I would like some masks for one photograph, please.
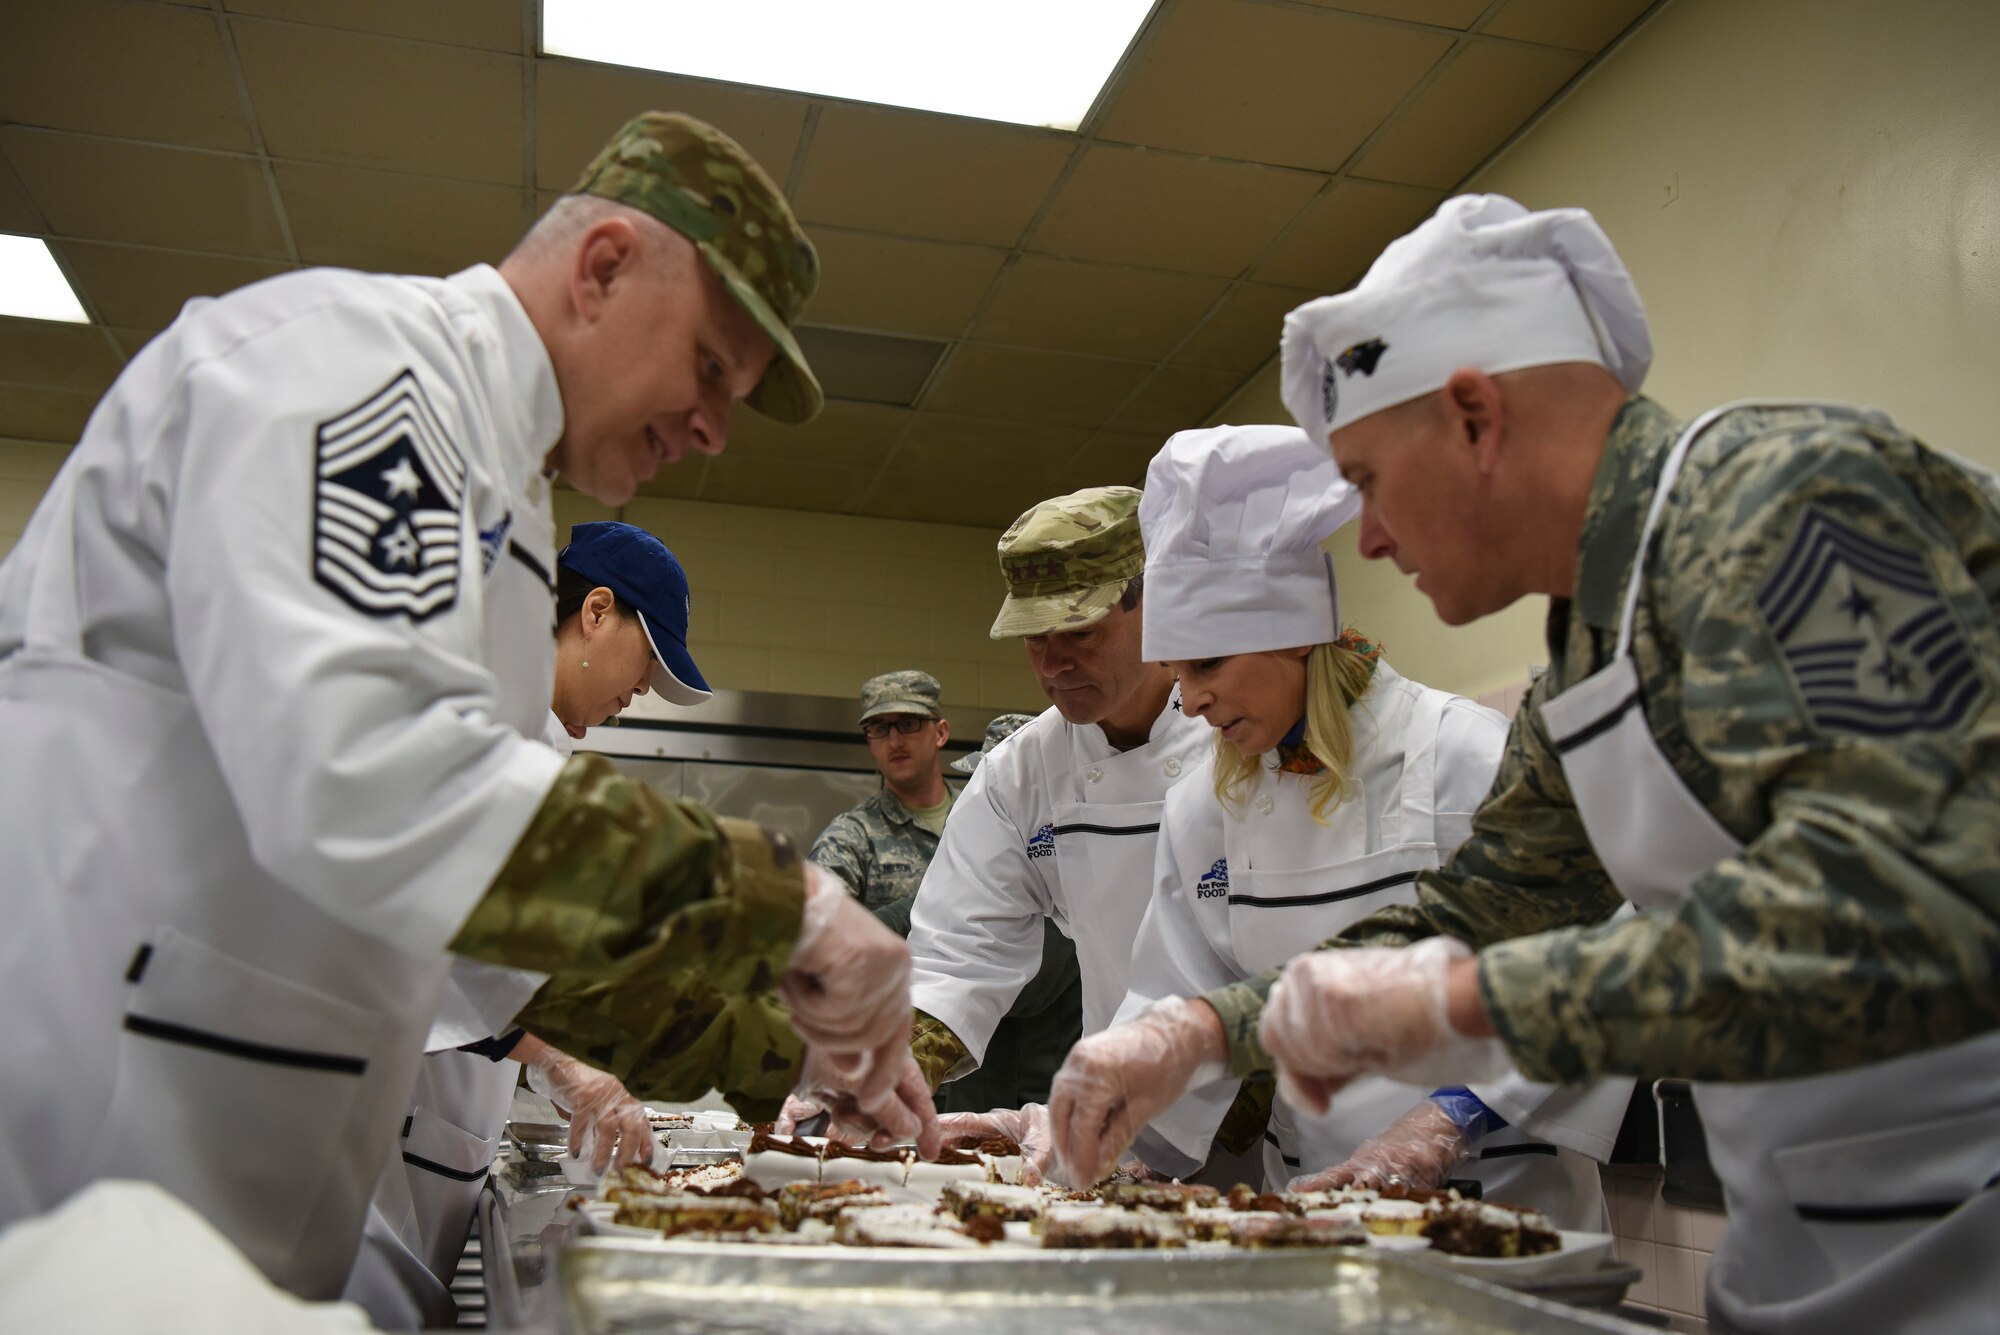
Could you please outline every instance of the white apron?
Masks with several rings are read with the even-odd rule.
[[[1426,690],[1415,699],[1401,739],[1403,761],[1394,842],[1371,854],[1308,868],[1277,871],[1256,869],[1251,850],[1238,845],[1243,822],[1229,821],[1225,840],[1230,870],[1228,928],[1233,957],[1250,976],[1277,967],[1383,908],[1411,902],[1417,876],[1443,863],[1436,832],[1435,796],[1440,727],[1450,695]],[[1339,1164],[1433,1092],[1429,1088],[1366,1076],[1342,1088],[1328,1116],[1311,1116],[1275,1096],[1264,1152],[1265,1184],[1275,1191],[1303,1171]],[[1603,1223],[1603,1198],[1595,1163],[1509,1127],[1483,1137],[1476,1158],[1460,1166],[1453,1177],[1477,1179],[1486,1197],[1541,1210],[1567,1228],[1595,1228]],[[1617,1095],[1620,1114],[1631,1085]]]
[[[1967,1332],[2000,1326],[2000,1195],[1991,1176],[2000,1151],[2000,1032],[1858,1069],[1784,1081],[1696,1084],[1695,1096],[1730,1213],[1730,1227],[1709,1271],[1709,1316],[1745,1332]],[[1671,908],[1686,896],[1693,880],[1744,848],[1688,790],[1651,736],[1630,648],[1647,547],[1685,457],[1698,434],[1735,403],[1696,419],[1668,455],[1638,547],[1613,661],[1541,706],[1593,848],[1617,887],[1639,908]]]

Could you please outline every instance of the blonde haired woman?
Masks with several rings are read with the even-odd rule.
[[[1286,961],[1384,906],[1415,901],[1415,881],[1465,839],[1503,753],[1508,725],[1498,713],[1399,676],[1367,638],[1340,626],[1336,583],[1320,542],[1360,509],[1326,453],[1291,428],[1247,427],[1179,433],[1152,461],[1140,514],[1148,552],[1144,657],[1175,669],[1183,710],[1215,728],[1215,749],[1168,794],[1162,818],[1153,899],[1134,948],[1131,988],[1113,1028],[1078,1045],[1057,1081],[1050,1114],[1070,1166],[1084,1170],[1098,1131],[1068,1125],[1088,1084],[1110,1076],[1138,1081],[1122,1106],[1151,1125],[1138,1148],[1152,1167],[1183,1174],[1204,1163],[1238,1085],[1181,1059],[1200,1045],[1182,1042],[1219,1018],[1198,996]],[[1262,1155],[1267,1186],[1344,1164],[1344,1176],[1481,1179],[1489,1197],[1544,1207],[1566,1228],[1597,1227],[1604,1217],[1594,1164],[1561,1145],[1607,1154],[1625,1101],[1616,1091],[1577,1113],[1575,1096],[1515,1079],[1442,1091],[1379,1079],[1355,1080],[1318,1119],[1274,1099]]]

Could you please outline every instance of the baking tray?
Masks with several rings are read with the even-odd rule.
[[[670,1248],[642,1240],[580,1237],[556,1257],[562,1329],[573,1335],[1011,1335],[1033,1327],[1088,1330],[1098,1335],[1201,1335],[1254,1328],[1262,1335],[1464,1335],[1468,1332],[1644,1332],[1644,1328],[1605,1314],[1563,1306],[1380,1253],[997,1252],[981,1253],[802,1248],[737,1244]]]

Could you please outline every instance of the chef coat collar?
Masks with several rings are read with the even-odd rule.
[[[1680,430],[1677,421],[1655,402],[1643,396],[1633,396],[1622,407],[1607,438],[1588,499],[1579,550],[1573,613],[1598,630],[1614,632],[1621,618],[1623,601],[1646,515],[1665,456]]]
[[[516,465],[521,465],[520,479],[540,475],[546,456],[562,435],[565,419],[561,396],[546,347],[512,287],[493,266],[480,263],[444,280],[454,291],[473,305],[500,336],[498,352],[507,382],[493,386],[508,397],[492,405],[493,420],[504,423],[512,420],[520,423],[521,437],[504,442],[528,451],[524,459],[506,459],[511,476]]]

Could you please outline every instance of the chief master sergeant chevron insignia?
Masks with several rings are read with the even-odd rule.
[[[1920,553],[1861,534],[1815,509],[1802,521],[1786,555],[1758,594],[1758,606],[1777,641],[1815,724],[1827,731],[1883,736],[1943,730],[1955,725],[1983,695],[1985,687],[1960,624],[1940,594]]]
[[[407,369],[360,404],[318,425],[314,541],[315,579],[363,614],[378,617],[405,615],[418,623],[452,606],[457,594],[466,467],[413,373]]]

